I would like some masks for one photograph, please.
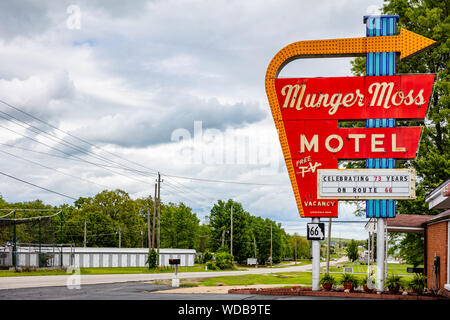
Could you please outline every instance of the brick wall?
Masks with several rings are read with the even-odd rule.
[[[433,264],[435,255],[440,255],[440,288],[443,289],[447,279],[447,268],[448,238],[447,231],[448,233],[447,221],[443,221],[435,224],[428,225],[427,228],[427,272],[427,286],[429,289],[433,289],[433,279],[435,278],[433,268]]]

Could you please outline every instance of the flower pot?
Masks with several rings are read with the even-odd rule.
[[[421,295],[423,292],[423,290],[419,289],[413,289],[413,292],[418,295]]]
[[[353,290],[353,288],[351,283],[345,283],[344,286],[344,290],[349,290],[351,293]]]
[[[363,288],[366,293],[372,293],[373,291],[373,289],[371,289],[365,284],[364,283]]]
[[[399,292],[400,287],[398,286],[397,286],[393,288],[389,288],[389,293],[392,294],[398,294]]]
[[[323,283],[322,286],[324,290],[329,291],[330,291],[332,287],[332,283]]]

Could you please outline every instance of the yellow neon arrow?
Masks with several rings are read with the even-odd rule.
[[[392,36],[367,37],[321,40],[301,41],[290,44],[278,52],[269,64],[266,74],[265,83],[266,91],[274,120],[279,136],[280,143],[282,148],[287,167],[300,215],[303,217],[303,208],[295,176],[295,173],[284,127],[275,89],[275,80],[283,67],[293,60],[301,58],[338,57],[348,57],[361,56],[371,52],[400,52],[401,59],[405,59],[435,44],[435,41],[402,28],[400,35]]]

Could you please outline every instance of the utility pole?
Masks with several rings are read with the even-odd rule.
[[[257,268],[258,263],[257,259],[256,244],[256,239],[254,235],[254,257],[256,261],[255,262],[255,268]]]
[[[225,230],[223,230],[222,235],[222,242],[221,246],[223,249],[224,245],[224,238]]]
[[[327,275],[329,273],[330,257],[330,253],[331,235],[331,228],[332,220],[333,219],[329,218],[328,229],[327,250],[327,256],[326,271]]]
[[[232,256],[233,254],[233,205],[231,205],[231,225],[230,242],[230,252]]]
[[[155,182],[155,186],[154,201],[153,219],[152,242],[152,250],[154,250],[155,245],[155,228],[157,204],[157,185]]]
[[[272,259],[273,261],[272,254],[272,222],[270,225],[270,267],[272,267]]]
[[[160,250],[160,224],[161,204],[160,193],[160,189],[161,179],[159,171],[158,174],[158,242],[157,240],[158,246],[158,256],[159,258]]]
[[[16,220],[16,212],[17,211],[13,210],[14,216],[13,237],[13,262],[15,270],[16,272],[17,270],[17,237]]]
[[[42,268],[42,249],[41,251],[42,242],[41,225],[41,218],[38,219],[39,223],[39,268]]]
[[[62,210],[60,213],[61,214],[60,219],[60,243],[61,247],[60,248],[60,266],[62,269],[63,265],[63,220],[64,218]]]
[[[149,207],[147,207],[147,225],[148,241],[148,248],[150,248],[151,244],[151,235],[150,214]]]
[[[297,261],[297,239],[295,236],[294,240],[295,238],[295,246],[294,248],[295,254],[294,258],[295,262],[296,265]]]
[[[121,248],[121,228],[118,229],[119,239],[119,248]]]
[[[84,224],[84,246],[86,249],[87,245],[87,224],[85,219]]]

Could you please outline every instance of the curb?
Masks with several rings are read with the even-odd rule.
[[[374,293],[356,292],[330,291],[319,290],[321,291],[312,291],[311,288],[295,286],[288,288],[250,288],[232,289],[228,290],[228,294],[244,294],[267,295],[301,296],[339,297],[341,298],[366,299],[398,300],[449,300],[449,298],[441,295],[419,295],[409,292],[408,295],[383,293],[379,294]]]

